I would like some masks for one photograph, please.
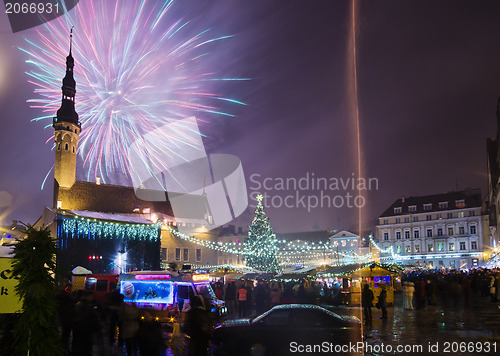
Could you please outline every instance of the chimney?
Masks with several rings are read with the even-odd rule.
[[[405,203],[405,197],[403,195],[402,199],[402,203]]]

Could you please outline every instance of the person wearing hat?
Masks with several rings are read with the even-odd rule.
[[[381,319],[387,319],[387,308],[386,310],[387,301],[386,303],[387,297],[387,290],[386,292],[387,286],[383,284],[381,286],[380,284],[381,290],[381,292],[378,298],[378,305],[382,311],[382,315]]]

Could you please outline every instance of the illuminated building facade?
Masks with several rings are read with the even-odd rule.
[[[489,241],[488,215],[483,213],[480,189],[461,190],[442,194],[414,197],[404,197],[397,200],[385,211],[380,216],[376,231],[376,236],[381,252],[381,261],[391,261],[430,268],[442,268],[455,269],[476,267],[483,263],[483,253]]]

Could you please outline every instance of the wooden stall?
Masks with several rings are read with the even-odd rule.
[[[375,296],[374,303],[375,304],[384,284],[387,288],[387,303],[390,305],[394,303],[394,287],[396,282],[399,278],[401,271],[396,267],[373,262],[365,264],[355,264],[331,267],[324,271],[317,273],[316,277],[321,280],[332,279],[341,280],[341,293],[344,295],[343,300],[345,304],[354,305],[361,305],[361,296],[363,285],[368,283]]]

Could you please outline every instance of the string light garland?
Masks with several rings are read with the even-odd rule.
[[[161,223],[149,224],[118,223],[103,221],[76,216],[73,218],[61,218],[61,227],[66,237],[88,239],[133,239],[154,241],[160,239],[160,233]]]

